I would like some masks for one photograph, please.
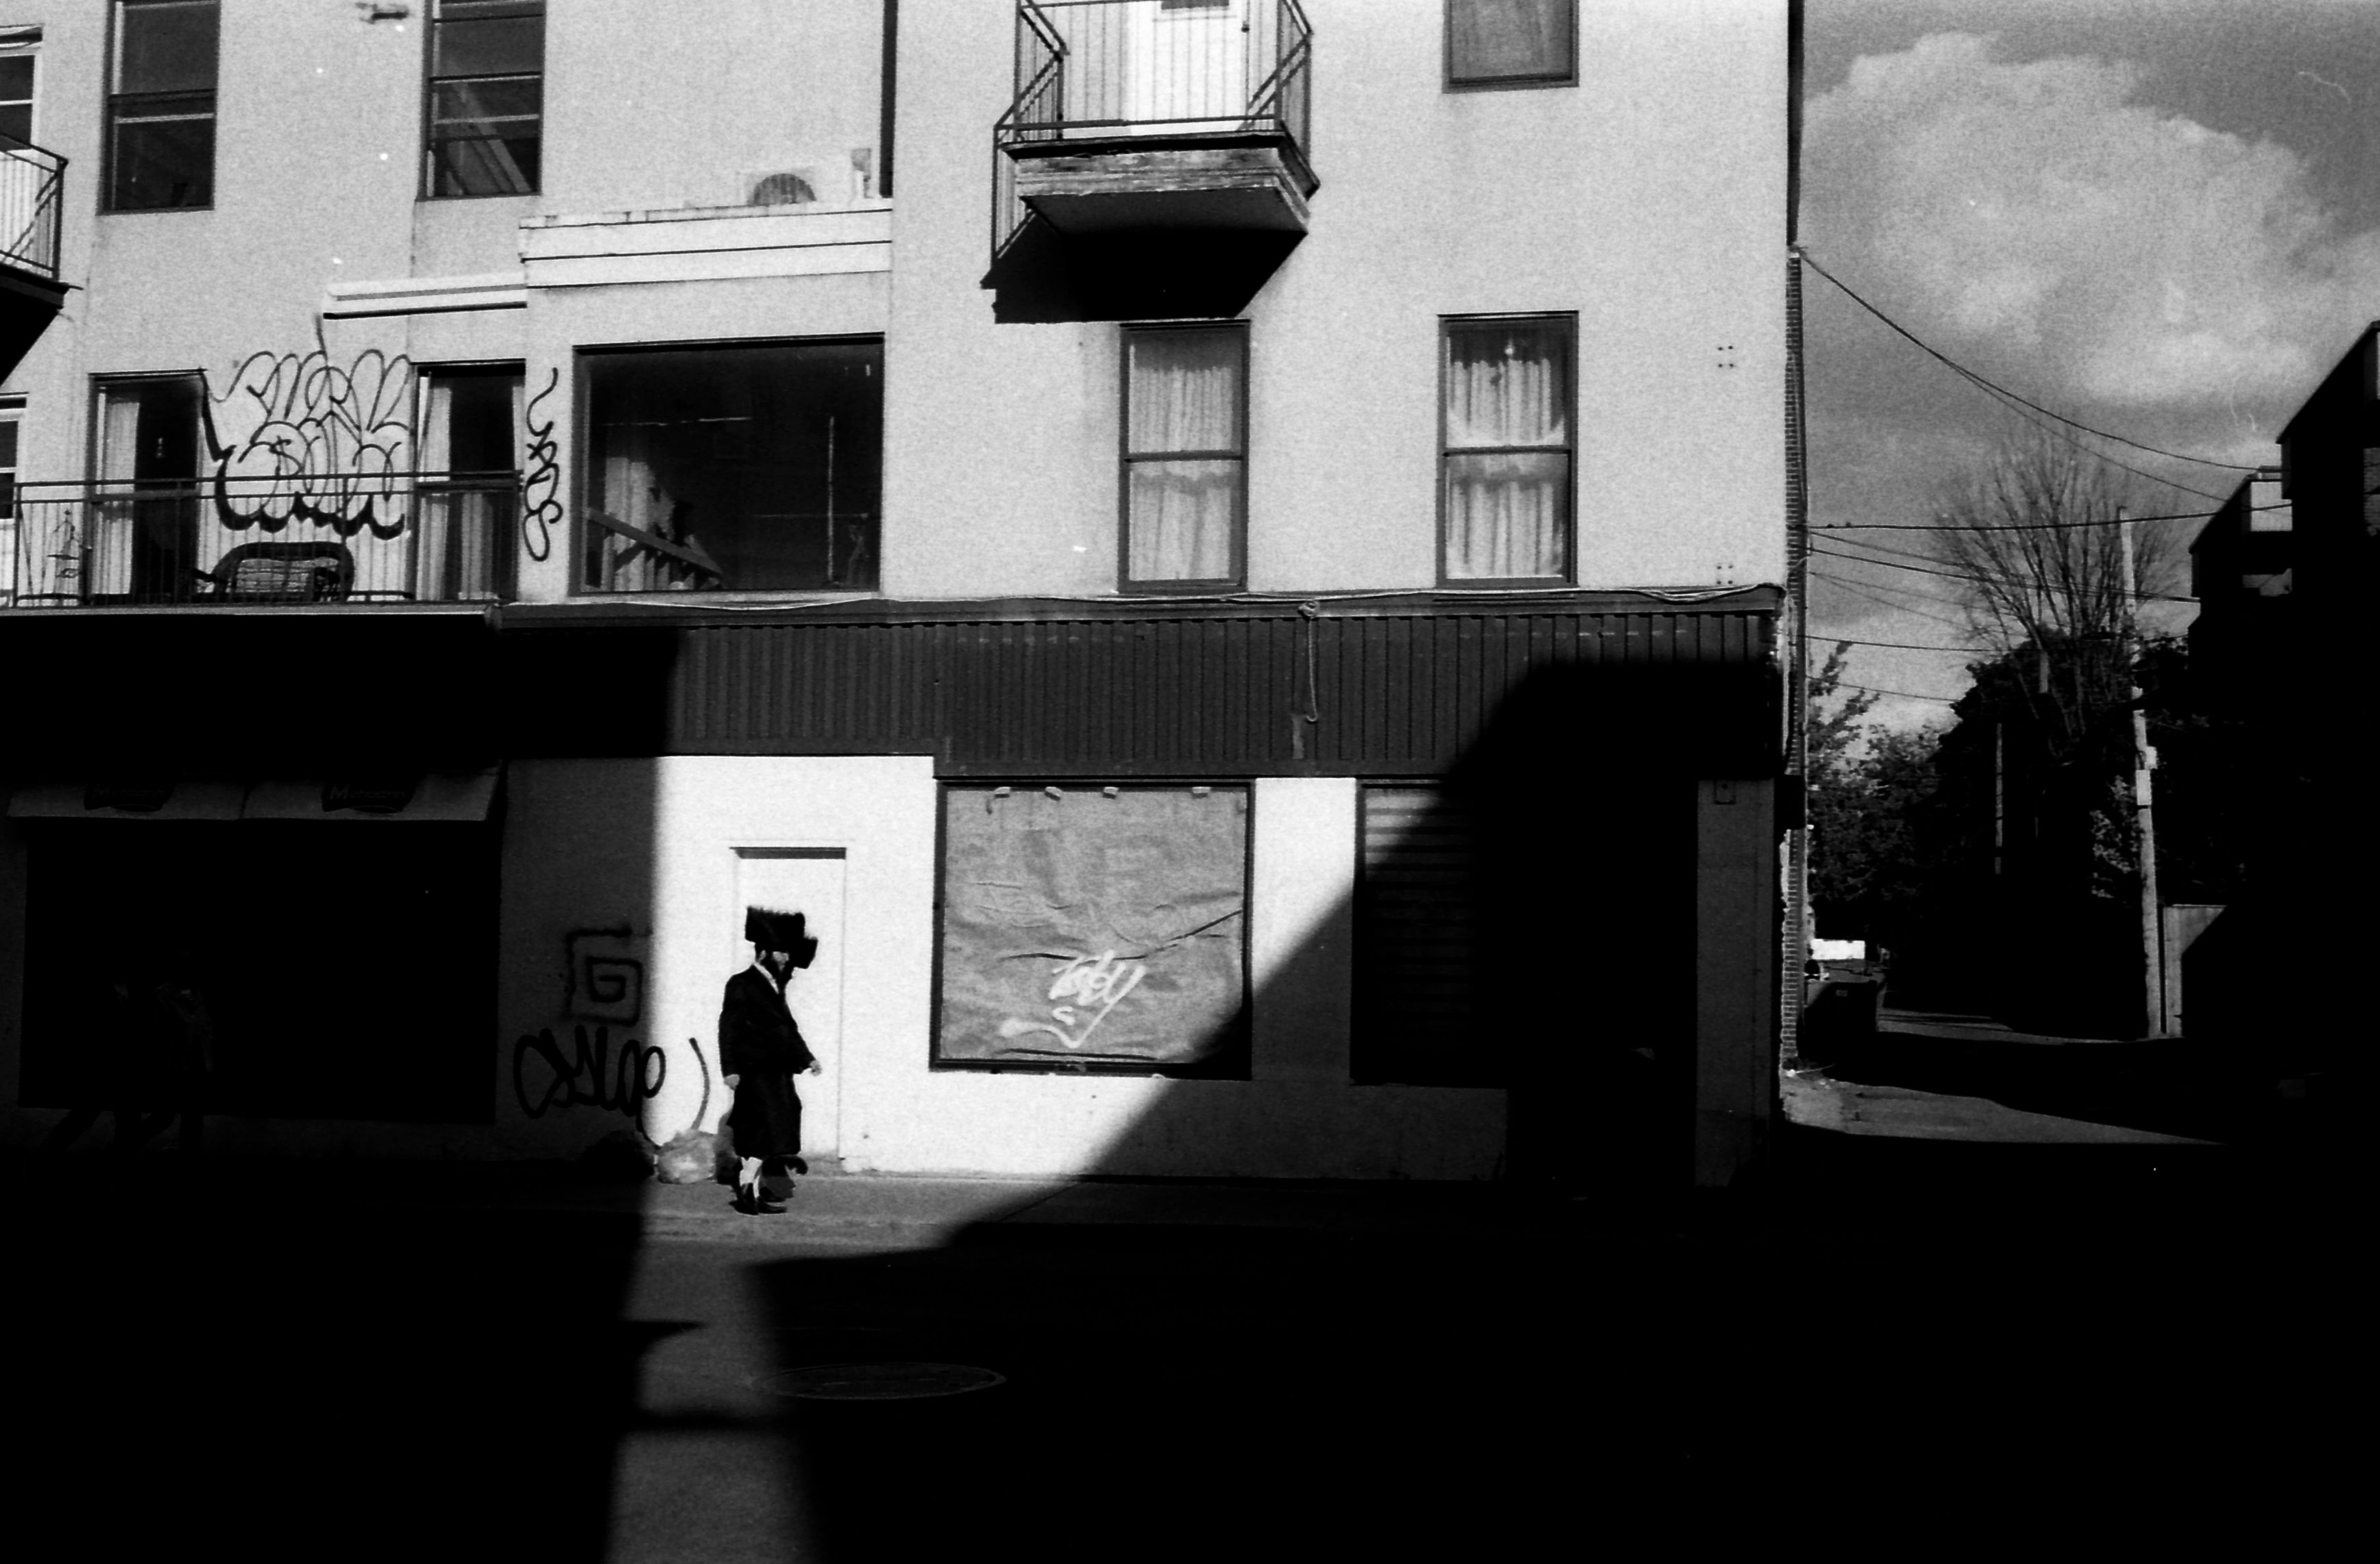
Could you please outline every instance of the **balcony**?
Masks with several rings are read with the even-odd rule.
[[[1179,233],[1303,235],[1317,180],[1308,163],[1312,30],[1295,0],[1020,0],[1015,25],[1014,100],[995,127],[994,264],[1036,221],[1061,236]]]
[[[11,373],[62,307],[67,289],[59,281],[59,217],[66,158],[0,132],[0,378]]]
[[[521,485],[513,473],[379,473],[21,484],[16,491],[11,606],[18,608],[170,607],[494,602],[513,596]]]

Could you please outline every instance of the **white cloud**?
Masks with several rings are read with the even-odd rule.
[[[1860,58],[1844,84],[1810,103],[1804,148],[1805,236],[1818,260],[1944,351],[2063,408],[2107,409],[2158,422],[2203,418],[2236,436],[2243,404],[2286,418],[2380,307],[2380,232],[2348,233],[2311,190],[2304,163],[2289,149],[2211,129],[2141,101],[2141,73],[2126,64],[2076,56],[2009,64],[1988,38],[1951,33],[1928,36],[1905,53]]]

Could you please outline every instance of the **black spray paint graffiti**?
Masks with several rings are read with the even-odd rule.
[[[553,1109],[589,1106],[638,1120],[642,1103],[658,1095],[666,1080],[666,1061],[662,1048],[641,1046],[632,1037],[623,1039],[616,1059],[610,1052],[609,1027],[574,1026],[576,1057],[567,1057],[550,1028],[516,1038],[513,1057],[513,1082],[519,1107],[532,1121]],[[532,1058],[543,1065],[543,1091],[532,1093]]]
[[[625,923],[612,927],[574,929],[565,935],[565,1013],[574,1019],[631,1026],[641,1019],[645,964],[632,953],[637,937],[632,925]]]
[[[555,422],[550,416],[540,422],[538,408],[558,387],[558,369],[550,369],[548,384],[528,400],[524,410],[527,451],[522,505],[522,545],[533,560],[542,562],[550,556],[552,529],[564,517],[560,495],[559,445],[554,437]]]
[[[220,396],[209,386],[206,432],[214,467],[215,509],[224,527],[279,533],[293,521],[322,525],[345,538],[367,529],[380,540],[396,539],[406,528],[398,479],[414,465],[410,418],[414,369],[407,357],[366,349],[343,369],[321,347],[305,354],[258,352],[238,366]]]

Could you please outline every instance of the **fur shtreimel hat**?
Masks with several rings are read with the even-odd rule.
[[[818,940],[806,934],[806,915],[800,912],[786,912],[759,907],[747,907],[744,937],[759,949],[791,952],[795,967],[808,968],[816,955]]]

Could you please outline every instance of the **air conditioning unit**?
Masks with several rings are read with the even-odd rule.
[[[818,201],[814,170],[806,167],[758,174],[749,182],[747,204],[757,206],[808,204]]]

